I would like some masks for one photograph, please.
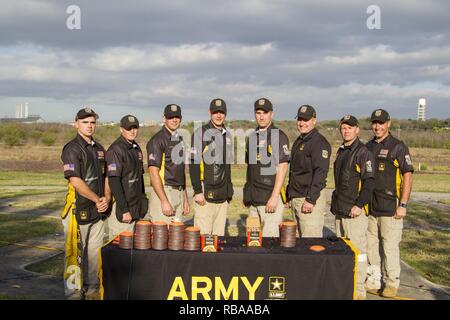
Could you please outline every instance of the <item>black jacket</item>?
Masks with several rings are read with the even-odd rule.
[[[100,197],[104,196],[104,189],[106,168],[105,155],[105,149],[98,143],[93,140],[91,144],[85,141],[81,136],[77,134],[76,138],[67,143],[64,147],[61,156],[64,166],[64,174],[66,179],[73,177],[77,177],[83,180],[91,190]],[[94,223],[102,218],[102,214],[98,212],[95,203],[88,199],[80,195],[76,192],[75,194],[76,200],[75,204],[76,208],[75,213],[78,224],[85,224]]]
[[[116,200],[116,217],[121,222],[123,213],[130,212],[134,221],[144,217],[147,212],[148,206],[148,200],[145,194],[144,180],[143,155],[139,146],[136,142],[128,143],[124,137],[120,136],[117,140],[113,142],[107,151],[106,158],[108,171],[107,175],[110,179],[111,190]]]
[[[315,204],[320,195],[321,190],[326,187],[326,180],[329,168],[331,151],[331,147],[325,137],[318,132],[317,129],[314,129],[307,134],[298,136],[291,149],[291,162],[289,176],[289,183],[287,189],[288,199],[305,197],[310,204]]]
[[[195,131],[192,136],[191,146],[191,153],[190,176],[192,185],[194,190],[194,194],[204,193],[205,198],[208,202],[217,203],[222,203],[226,201],[231,201],[233,194],[233,188],[231,180],[231,164],[233,161],[232,138],[230,133],[223,127],[221,131],[216,128],[210,122]]]

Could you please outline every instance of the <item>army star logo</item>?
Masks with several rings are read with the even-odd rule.
[[[346,115],[344,118],[344,120],[349,120],[350,119],[350,115]]]
[[[218,107],[220,107],[222,104],[221,100],[216,99],[218,100],[215,101],[215,105]]]
[[[285,289],[285,278],[283,277],[269,277],[269,298],[276,299],[284,299],[286,294]]]
[[[377,110],[375,113],[375,117],[376,115],[377,117],[380,116],[382,111],[381,110]]]
[[[302,106],[304,107],[301,107],[300,111],[301,113],[305,113],[307,111],[307,107],[306,106]]]
[[[175,105],[171,105],[171,111],[175,112],[176,110],[177,112],[177,106]]]
[[[129,122],[133,122],[134,123],[135,122],[135,118],[133,116],[129,116],[128,119]]]
[[[86,220],[87,218],[87,211],[80,211],[80,216],[81,220]]]
[[[328,151],[326,150],[322,150],[322,157],[326,159],[328,158]]]
[[[272,283],[272,289],[275,290],[281,290],[281,288],[282,282],[278,282],[278,279],[277,279],[273,282]]]
[[[260,99],[258,102],[259,105],[262,106],[265,104],[265,99]]]
[[[90,113],[92,113],[92,109],[90,108],[85,108],[85,110],[84,108],[85,112]]]

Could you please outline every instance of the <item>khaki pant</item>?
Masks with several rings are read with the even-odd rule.
[[[201,234],[212,234],[220,236],[224,236],[225,232],[225,228],[228,205],[228,202],[226,201],[222,203],[211,203],[207,201],[205,205],[201,206],[194,202],[194,207],[195,211],[194,218],[194,225],[199,228]]]
[[[112,211],[110,215],[107,220],[107,226],[105,226],[108,230],[108,240],[112,240],[113,239],[122,232],[130,231],[131,233],[134,229],[134,226],[135,222],[130,223],[126,223],[120,222],[117,218],[116,214],[116,210],[117,208],[116,203],[114,203],[112,209]]]
[[[336,229],[336,235],[339,237],[347,237],[359,251],[357,271],[356,278],[356,288],[359,293],[365,294],[365,282],[367,274],[367,240],[368,218],[364,212],[361,215],[355,218],[340,217],[336,217],[335,225]]]
[[[370,285],[379,288],[381,287],[381,273],[383,276],[383,281],[386,285],[398,288],[400,283],[400,274],[401,270],[400,261],[400,253],[399,244],[402,237],[403,219],[396,219],[393,217],[379,217],[369,216],[367,237],[368,243],[368,281]]]
[[[283,216],[284,206],[280,195],[276,209],[274,213],[265,213],[266,206],[249,206],[249,212],[248,217],[259,217],[261,222],[262,228],[262,237],[279,237],[279,224],[283,221]]]
[[[87,294],[85,295],[97,294],[99,290],[98,265],[98,254],[100,249],[104,243],[104,222],[100,220],[94,224],[78,225],[81,237],[82,253],[82,261],[81,266],[82,272],[83,286],[82,290]],[[78,290],[68,287],[67,281],[64,281],[65,296],[69,298],[74,295],[81,296],[81,294]],[[67,232],[70,214],[70,213],[62,220],[65,237],[67,240]],[[89,240],[88,237],[88,230],[91,225],[89,233]]]
[[[145,219],[153,221],[163,221],[167,223],[171,223],[174,219],[178,219],[182,220],[183,214],[184,190],[180,191],[181,190],[174,189],[168,186],[164,186],[164,190],[166,195],[169,202],[172,206],[174,211],[175,211],[175,215],[171,216],[167,216],[162,213],[161,202],[159,198],[154,190],[151,191],[150,196],[150,200],[149,211],[144,218]]]
[[[83,283],[83,287],[87,295],[98,292],[99,288],[98,265],[98,257],[99,251],[103,244],[104,234],[104,222],[101,220],[93,224],[79,225],[80,230],[83,254],[82,257]]]
[[[291,206],[293,214],[294,215],[298,225],[300,237],[306,238],[311,237],[316,237],[323,238],[324,217],[326,206],[325,198],[322,193],[321,196],[317,199],[316,204],[312,212],[307,214],[301,211],[302,206],[305,201],[305,198],[293,198],[291,201]]]

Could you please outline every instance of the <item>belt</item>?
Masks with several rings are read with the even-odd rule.
[[[181,191],[185,190],[185,186],[172,186],[166,185],[166,186],[176,190]]]

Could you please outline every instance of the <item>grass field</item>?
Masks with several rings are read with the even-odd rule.
[[[11,214],[0,214],[0,247],[9,243],[13,243],[22,241],[37,237],[44,236],[53,233],[60,233],[63,231],[61,222],[59,219],[55,219],[43,217],[33,217],[29,215]]]
[[[50,194],[55,193],[55,190],[43,189],[19,189],[21,190],[16,189],[6,188],[2,188],[0,191],[0,199],[3,199],[8,198],[8,199],[32,195],[37,195]]]
[[[38,186],[47,187],[51,186],[64,187],[68,184],[67,183],[63,176],[62,172],[55,171],[47,172],[37,172],[15,171],[0,171],[0,187],[15,186]]]
[[[27,266],[27,270],[35,272],[53,276],[61,278],[63,277],[64,267],[64,254],[63,253],[59,254],[58,254],[53,257],[42,262],[37,263]]]
[[[432,282],[447,286],[450,286],[450,257],[449,253],[450,245],[450,215],[448,210],[438,208],[430,206],[424,203],[411,203],[408,209],[407,216],[405,222],[406,226],[403,232],[403,238],[400,245],[401,249],[401,258],[417,270],[423,276]]]
[[[67,183],[63,176],[62,172],[56,172],[58,171],[32,173],[21,171],[0,171],[0,187],[6,188],[10,186],[56,187],[66,188]],[[414,173],[413,191],[420,192],[435,192],[450,193],[450,174],[427,172],[422,171]],[[244,165],[234,165],[232,168],[232,177],[233,185],[237,187],[244,187],[246,176],[246,170]],[[334,188],[333,172],[330,169],[327,180],[327,188]],[[149,176],[145,173],[145,184],[148,189],[150,187]],[[187,175],[187,182],[189,188],[190,186],[190,179]],[[5,197],[0,190],[0,199]],[[37,191],[32,191],[36,194],[40,193]],[[41,192],[46,194],[46,191]]]

